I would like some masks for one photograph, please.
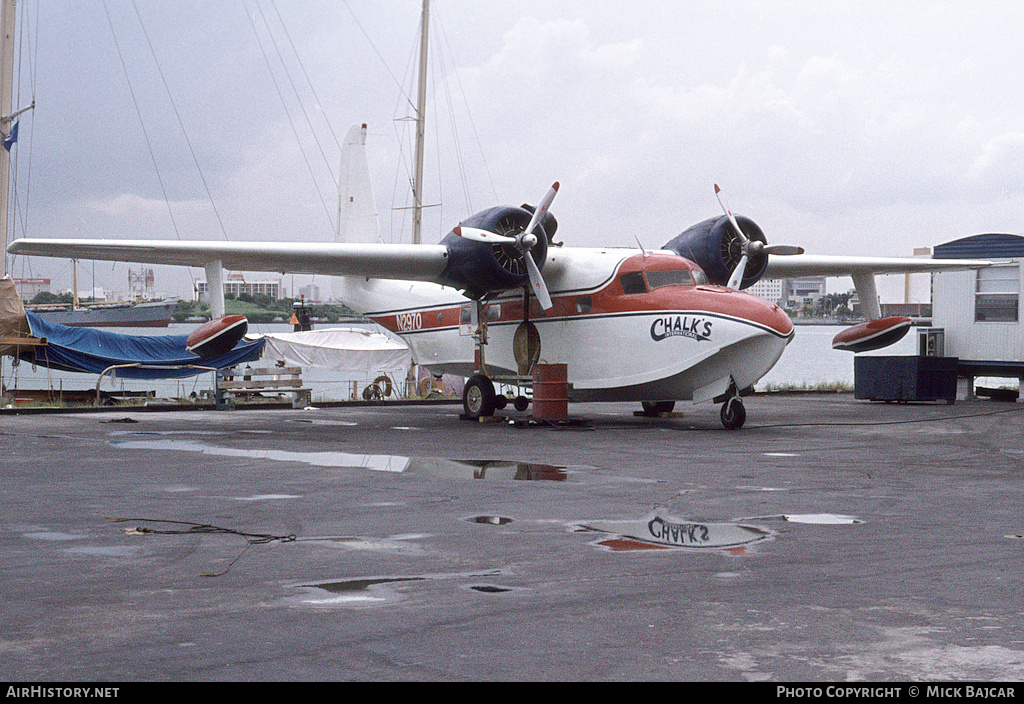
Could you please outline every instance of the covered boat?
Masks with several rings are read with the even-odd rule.
[[[26,313],[32,337],[45,339],[45,344],[20,351],[20,357],[35,364],[61,370],[99,374],[113,366],[134,364],[138,366],[120,368],[112,371],[116,377],[141,379],[184,378],[204,373],[210,368],[223,368],[258,359],[265,344],[263,339],[239,342],[233,349],[213,358],[202,358],[186,351],[187,335],[140,336],[120,334],[87,327],[72,327],[48,322],[33,313]]]
[[[306,368],[320,368],[348,372],[365,372],[369,370],[381,372],[405,372],[411,364],[411,352],[405,344],[379,332],[355,328],[332,328],[289,333],[274,333],[264,335],[262,339],[267,343],[262,357]]]

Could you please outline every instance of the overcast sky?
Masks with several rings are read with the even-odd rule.
[[[565,244],[659,247],[694,222],[721,213],[712,186],[720,183],[731,209],[755,219],[771,241],[801,244],[811,253],[911,256],[912,250],[983,232],[1021,232],[1024,215],[1024,42],[1024,2],[800,2],[768,1],[432,0],[425,201],[430,204],[422,241],[435,242],[463,217],[497,203],[536,202],[555,179],[563,185],[552,208]],[[410,241],[409,188],[414,84],[420,5],[417,0],[105,0],[20,0],[17,108],[36,98],[36,111],[23,117],[16,155],[18,202],[15,236],[331,241],[335,224],[339,141],[352,124],[369,123],[368,153],[385,241]],[[55,289],[71,287],[70,265],[56,260],[17,258],[10,268],[15,277],[49,276]],[[110,290],[126,289],[127,265],[83,264],[79,274]],[[186,294],[191,284],[181,269],[157,268],[157,288]]]

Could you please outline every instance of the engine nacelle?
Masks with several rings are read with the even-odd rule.
[[[522,253],[510,244],[491,244],[468,239],[450,232],[440,242],[448,248],[448,265],[442,275],[440,283],[462,290],[469,298],[478,299],[492,293],[528,286],[529,277]],[[532,210],[525,207],[497,206],[478,213],[461,222],[460,226],[480,229],[513,238],[524,231],[532,219]],[[532,255],[539,268],[543,269],[551,233],[556,226],[555,219],[547,212],[535,232],[538,242],[526,256]]]
[[[667,243],[663,248],[672,251],[698,264],[713,284],[726,285],[733,271],[742,257],[741,240],[727,217],[722,216],[705,220],[690,227]],[[763,275],[767,266],[768,256],[762,253],[749,256],[740,288],[746,288],[757,282]],[[766,237],[758,225],[748,218],[736,215],[737,222],[748,239],[766,243]]]

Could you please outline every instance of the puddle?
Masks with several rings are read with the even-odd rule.
[[[780,514],[756,517],[750,520],[783,520],[789,522],[809,524],[828,525],[838,525],[861,524],[865,522],[855,517],[846,515],[825,513],[818,513],[816,514]]]
[[[298,587],[301,594],[287,600],[291,603],[314,606],[347,606],[370,605],[398,602],[404,598],[401,593],[391,588],[394,583],[413,581],[422,581],[424,577],[414,577],[398,578],[357,579],[304,585]]]
[[[122,449],[154,451],[191,452],[215,456],[302,463],[324,467],[349,468],[450,478],[565,481],[569,475],[568,468],[564,466],[501,460],[481,460],[363,454],[336,452],[302,452],[287,450],[250,450],[215,446],[191,440],[158,437],[150,439],[151,434],[119,433],[140,439],[113,439],[110,444]]]
[[[399,535],[383,538],[370,538],[358,536],[328,536],[299,538],[296,543],[322,543],[332,547],[337,547],[349,550],[409,555],[418,555],[424,553],[424,549],[414,541],[421,538],[431,537],[424,534],[410,534],[406,535]]]
[[[67,541],[83,539],[87,537],[86,535],[61,533],[60,532],[38,531],[40,532],[23,533],[24,537],[49,541]]]
[[[140,552],[141,548],[136,546],[118,546],[108,547],[91,546],[87,547],[67,548],[67,552],[94,556],[109,557],[131,558],[136,556]]]
[[[615,551],[627,551],[669,549],[715,550],[736,554],[747,554],[745,547],[771,538],[771,532],[756,527],[734,523],[699,523],[652,513],[644,519],[619,521],[608,520],[590,521],[578,524],[577,529],[581,531],[594,531],[611,535],[596,542],[598,546]]]
[[[299,495],[279,494],[267,494],[263,495],[256,495],[248,497],[235,497],[235,500],[244,501],[282,500],[283,499],[294,499],[303,498]]]
[[[465,587],[466,589],[477,592],[488,594],[502,594],[520,590],[523,588],[503,586],[494,584],[473,584]]]
[[[506,573],[502,568],[483,572],[381,577],[366,577],[310,583],[295,584],[291,588],[299,590],[298,594],[287,597],[283,600],[290,605],[324,607],[341,606],[348,607],[373,606],[399,602],[406,598],[398,585],[458,579],[475,579],[498,576]],[[474,582],[463,587],[468,589],[484,593],[503,593],[516,589],[489,583]]]
[[[482,524],[501,525],[505,525],[512,522],[512,518],[490,515],[482,515],[466,519],[467,521]]]

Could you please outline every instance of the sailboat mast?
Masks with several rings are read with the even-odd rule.
[[[0,131],[5,138],[11,127],[13,83],[15,11],[15,0],[3,0],[0,9],[0,59],[0,123]],[[4,236],[3,266],[0,276],[8,275],[6,248],[8,232],[8,202],[10,159],[10,154],[7,149],[0,147],[0,212],[2,216]]]
[[[413,185],[414,205],[413,236],[413,244],[421,244],[421,235],[423,198],[423,173],[426,97],[427,66],[428,52],[429,0],[423,0],[422,9],[417,104],[415,157],[415,176]]]

